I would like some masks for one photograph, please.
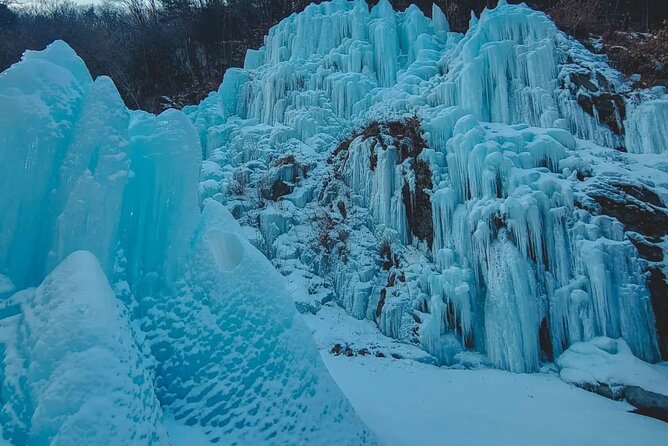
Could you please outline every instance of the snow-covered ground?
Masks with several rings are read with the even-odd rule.
[[[518,374],[487,368],[468,370],[440,367],[430,364],[420,349],[385,337],[369,327],[370,322],[356,320],[337,307],[325,306],[315,315],[303,315],[313,333],[326,366],[361,418],[386,446],[502,445],[581,446],[642,446],[665,445],[668,440],[668,423],[630,413],[633,407],[624,402],[616,402],[565,383],[556,373]],[[349,345],[355,356],[334,355],[329,352],[335,344]],[[358,352],[365,347],[372,353],[363,357]],[[374,356],[381,351],[385,357]],[[393,353],[403,359],[392,358]]]
[[[566,384],[553,374],[518,374],[492,369],[468,370],[455,370],[406,360],[384,359],[372,357],[355,357],[333,356],[323,351],[322,356],[330,372],[359,415],[387,446],[502,445],[519,446],[525,445],[640,446],[664,445],[668,443],[668,423],[627,412],[632,409],[627,403],[613,401]]]

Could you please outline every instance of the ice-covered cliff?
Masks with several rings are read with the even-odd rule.
[[[415,6],[396,13],[386,0],[369,10],[365,2],[336,0],[312,6],[273,27],[259,51],[249,51],[244,69],[229,70],[220,88],[198,106],[185,109],[199,131],[205,158],[201,193],[227,204],[275,265],[292,281],[299,308],[315,312],[321,303],[334,299],[356,317],[374,320],[384,334],[420,345],[444,364],[468,362],[472,351],[481,353],[481,361],[513,371],[533,371],[572,344],[598,336],[623,337],[638,357],[653,362],[668,353],[665,271],[662,240],[666,233],[667,165],[665,160],[668,100],[665,88],[636,92],[605,61],[559,31],[548,17],[523,5],[501,4],[472,19],[466,35],[451,32],[442,11],[434,6],[431,21]]]
[[[30,444],[172,444],[174,434],[221,444],[374,444],[374,440],[326,371],[310,334],[296,312],[280,273],[243,238],[241,229],[223,205],[209,199],[201,208],[198,190],[202,154],[197,133],[185,115],[172,109],[158,116],[126,110],[110,78],[91,79],[82,60],[63,42],[55,42],[42,52],[27,52],[22,61],[0,75],[0,186],[0,208],[7,210],[0,222],[0,382],[0,418],[3,440],[17,445]]]
[[[664,88],[636,92],[607,62],[557,30],[548,17],[525,6],[504,3],[475,17],[466,35],[450,32],[446,16],[435,6],[430,20],[415,6],[398,13],[384,0],[370,10],[364,1],[336,0],[309,7],[272,28],[261,49],[248,52],[245,68],[228,70],[220,88],[199,105],[155,116],[126,110],[110,78],[92,80],[83,63],[64,42],[56,42],[41,52],[27,52],[22,61],[0,75],[0,208],[7,210],[0,222],[0,419],[3,437],[15,444],[78,444],[101,443],[166,444],[184,429],[211,442],[225,444],[356,444],[376,442],[328,375],[292,302],[303,312],[315,312],[333,300],[356,318],[372,320],[383,334],[421,347],[439,363],[464,367],[485,364],[518,372],[536,371],[572,345],[600,337],[622,338],[636,357],[652,362],[668,356],[668,309],[665,254],[668,225],[668,94]]]

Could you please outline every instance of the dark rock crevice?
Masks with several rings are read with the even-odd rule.
[[[625,130],[623,125],[626,115],[626,104],[624,96],[614,90],[613,84],[600,73],[574,64],[574,61],[570,61],[575,72],[568,74],[565,79],[570,92],[576,99],[579,106],[590,116],[598,118],[599,122],[606,126],[617,136],[622,136]],[[617,150],[626,151],[622,146]],[[565,84],[561,86],[565,88]]]

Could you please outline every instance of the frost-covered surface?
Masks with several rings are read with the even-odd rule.
[[[145,302],[150,305],[142,322],[147,341],[158,363],[155,370],[158,395],[170,414],[187,425],[199,425],[211,440],[225,444],[312,444],[316,445],[373,443],[373,437],[359,420],[326,371],[305,325],[295,310],[282,278],[263,255],[244,239],[236,221],[220,203],[210,200],[205,207],[193,241],[193,252],[187,263],[183,279],[176,282],[174,295]]]
[[[368,356],[383,358],[408,359],[422,363],[435,364],[434,358],[419,347],[390,338],[381,334],[376,326],[372,321],[365,319],[359,320],[346,313],[344,309],[333,303],[329,303],[321,307],[316,314],[307,313],[303,315],[304,320],[313,333],[318,348],[335,356],[361,357]]]
[[[251,239],[288,278],[299,310],[311,313],[333,299],[356,318],[374,321],[383,334],[421,347],[443,364],[456,364],[473,350],[483,354],[493,366],[518,372],[539,370],[541,362],[557,356],[572,344],[598,336],[623,337],[637,356],[651,362],[668,352],[665,332],[658,341],[653,308],[666,308],[659,291],[652,303],[645,271],[651,266],[663,271],[662,231],[620,222],[624,201],[611,211],[610,190],[649,190],[657,199],[638,220],[665,217],[668,179],[664,155],[667,123],[659,117],[668,109],[664,88],[636,93],[605,61],[557,30],[548,17],[523,5],[501,5],[474,18],[466,35],[451,33],[441,9],[434,7],[431,21],[414,6],[396,13],[385,0],[369,11],[364,2],[338,0],[310,6],[273,27],[260,50],[248,52],[245,69],[228,70],[220,89],[196,107],[184,109],[199,131],[205,158],[200,192],[228,205]],[[651,259],[641,258],[628,233],[640,233],[653,248]],[[626,142],[633,156],[620,151]],[[649,123],[642,117],[650,114],[657,118]]]
[[[127,110],[109,78],[91,79],[82,60],[63,42],[55,42],[42,52],[27,52],[22,61],[0,75],[0,183],[6,190],[0,196],[0,207],[10,210],[0,221],[0,338],[1,364],[0,417],[3,439],[13,444],[183,444],[183,437],[219,444],[374,444],[374,439],[326,371],[308,330],[296,312],[280,273],[246,240],[236,221],[221,204],[209,200],[201,211],[198,189],[202,152],[195,129],[183,113],[171,110],[157,116]]]
[[[582,386],[592,386],[605,385],[611,388],[623,386],[636,386],[648,391],[668,396],[668,368],[660,365],[649,364],[635,357],[628,346],[623,340],[599,337],[587,342],[577,343],[573,345],[556,360],[556,364],[560,369],[560,376],[564,381]]]

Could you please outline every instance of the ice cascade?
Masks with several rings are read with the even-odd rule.
[[[628,99],[629,84],[606,61],[560,31],[545,14],[505,2],[474,17],[466,34],[452,32],[442,11],[434,6],[431,21],[415,5],[397,13],[383,0],[370,10],[364,1],[335,0],[310,6],[271,29],[262,48],[248,52],[244,69],[228,70],[218,91],[211,94],[199,105],[184,109],[198,130],[206,158],[201,191],[228,206],[250,232],[257,231],[254,241],[287,277],[313,282],[299,307],[311,312],[332,297],[355,317],[373,319],[384,334],[420,345],[444,364],[466,361],[471,351],[480,352],[491,365],[519,372],[534,371],[573,344],[600,336],[623,337],[638,357],[653,362],[668,348],[658,342],[654,310],[664,305],[651,293],[645,273],[648,263],[640,256],[627,228],[591,192],[603,183],[632,182],[630,189],[654,189],[663,216],[668,193],[654,177],[665,178],[665,171],[648,157],[626,162],[621,149],[640,154],[664,153],[668,124],[661,118],[668,109],[662,88],[645,96],[653,101]],[[419,138],[405,136],[410,122],[419,122]],[[630,168],[636,162],[646,170]]]

